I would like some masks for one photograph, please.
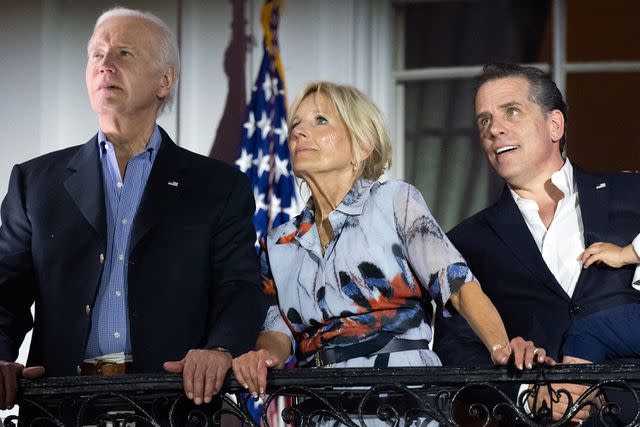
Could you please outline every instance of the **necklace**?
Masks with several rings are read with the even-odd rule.
[[[327,232],[323,225],[323,222],[317,214],[315,217],[315,221],[318,232],[318,236],[320,241],[320,245],[323,256],[324,255],[334,236],[333,230],[331,228],[331,233]],[[322,243],[322,239],[321,237],[323,231],[328,239],[327,243]],[[329,221],[327,217],[326,221]]]

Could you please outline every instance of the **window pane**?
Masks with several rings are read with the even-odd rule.
[[[637,104],[640,94],[640,73],[610,73],[606,74],[568,74],[567,79],[567,100],[569,105],[568,122],[568,153],[573,162],[590,171],[607,171],[636,170],[640,169],[640,123]]]
[[[482,1],[434,1],[397,5],[404,9],[405,27],[405,69],[442,66],[476,65],[491,62],[538,62],[542,51],[550,51],[548,47],[543,49],[541,45],[543,39],[550,44],[550,37],[543,37],[550,15],[550,0],[484,0]]]
[[[640,26],[637,21],[640,16],[640,2],[629,0],[609,0],[605,2],[601,0],[567,0],[567,55],[568,61],[640,60],[640,50],[637,45],[640,35]]]
[[[405,178],[421,191],[434,216],[446,231],[465,218],[485,207],[496,198],[503,185],[493,173],[481,149],[475,126],[473,107],[473,79],[445,80],[421,82],[408,84],[405,91]]]

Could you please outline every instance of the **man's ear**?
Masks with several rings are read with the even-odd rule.
[[[565,132],[565,120],[564,116],[560,110],[555,109],[548,113],[548,121],[550,133],[553,141],[557,142],[561,139]]]
[[[169,94],[174,83],[175,71],[173,66],[169,66],[161,77],[160,86],[158,90],[157,95],[158,99],[162,99],[166,98]]]

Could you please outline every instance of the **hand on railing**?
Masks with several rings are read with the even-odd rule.
[[[40,366],[25,368],[22,364],[5,361],[0,361],[0,410],[8,409],[12,409],[16,397],[17,389],[17,381],[19,378],[34,379],[41,377],[45,371],[44,367]]]
[[[282,368],[283,364],[277,357],[267,350],[262,349],[255,351],[250,351],[234,359],[232,363],[233,372],[236,379],[251,395],[254,399],[263,398],[266,388],[267,382],[266,380],[268,368]]]
[[[516,337],[507,344],[496,344],[491,349],[491,356],[492,360],[495,365],[508,365],[510,362],[521,370],[525,367],[530,370],[534,364],[544,364],[552,366],[556,364],[556,361],[546,355],[546,351],[542,348],[536,347],[532,341],[527,341],[520,337]]]
[[[232,356],[228,351],[221,349],[193,349],[188,351],[185,357],[179,361],[169,361],[164,363],[164,369],[168,372],[179,374],[182,373],[184,390],[188,398],[193,400],[196,405],[211,402],[214,395],[218,394],[223,384],[226,375],[231,365]]]
[[[574,405],[588,389],[588,386],[577,384],[549,384],[547,385],[532,385],[529,387],[532,392],[527,402],[528,405],[534,415],[539,415],[544,405],[550,413],[552,420],[557,421],[568,415],[569,407]],[[585,401],[589,402],[583,407],[572,417],[570,421],[576,423],[581,423],[591,416],[601,407],[604,402],[603,395],[597,390],[586,397]]]

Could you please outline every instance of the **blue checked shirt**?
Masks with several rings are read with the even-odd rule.
[[[131,355],[127,294],[127,280],[130,236],[135,216],[161,141],[160,129],[156,125],[148,143],[146,150],[130,159],[127,165],[125,177],[121,178],[113,145],[100,129],[98,136],[98,140],[105,195],[107,234],[107,246],[104,261],[104,267],[99,290],[92,314],[92,324],[84,358],[92,358],[108,354],[123,352]]]

